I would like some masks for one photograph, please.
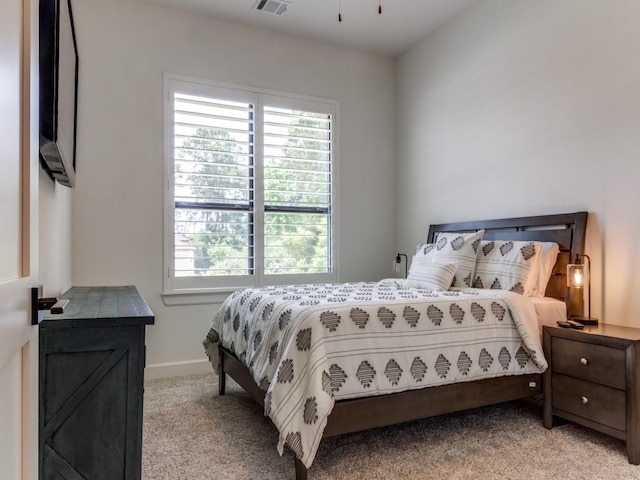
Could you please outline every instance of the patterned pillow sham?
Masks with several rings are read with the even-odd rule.
[[[456,270],[450,286],[453,287],[470,287],[472,282],[479,246],[484,234],[484,230],[480,230],[470,233],[444,232],[438,233],[434,243],[419,245],[414,254],[414,261],[418,255],[424,256],[426,261],[439,263],[450,264],[454,265]]]
[[[558,244],[554,242],[541,242],[541,248],[540,257],[537,270],[534,276],[534,280],[531,293],[531,296],[545,297],[546,288],[557,260],[560,249]]]
[[[423,255],[414,255],[408,275],[405,284],[407,287],[438,291],[445,291],[449,289],[456,271],[456,265],[452,263],[447,263],[435,262]]]
[[[541,249],[541,242],[525,241],[497,241],[482,241],[479,249],[473,284],[473,288],[484,288],[508,290],[530,297],[536,276]]]

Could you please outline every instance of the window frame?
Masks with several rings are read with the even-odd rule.
[[[164,190],[163,297],[166,304],[205,303],[219,301],[228,293],[239,288],[284,284],[309,283],[330,283],[339,281],[338,267],[339,263],[337,235],[338,215],[338,102],[330,99],[288,93],[172,74],[164,74]],[[214,97],[227,100],[254,103],[255,142],[254,149],[254,250],[254,275],[185,277],[175,277],[174,272],[175,238],[174,143],[174,118],[173,113],[175,92],[206,97]],[[303,274],[264,274],[264,221],[265,205],[264,201],[263,110],[265,106],[279,108],[286,108],[331,114],[332,127],[330,236],[331,271],[327,273]]]

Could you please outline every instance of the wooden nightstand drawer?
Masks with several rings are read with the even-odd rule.
[[[554,373],[558,373],[625,390],[625,351],[621,349],[555,337],[552,340],[552,363],[551,367]]]
[[[626,404],[624,391],[563,375],[554,375],[552,380],[553,396],[553,408],[562,410],[621,431],[626,431]]]

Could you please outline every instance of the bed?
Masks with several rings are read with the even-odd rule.
[[[227,374],[263,406],[280,431],[279,451],[286,445],[294,452],[296,480],[306,479],[318,444],[322,438],[518,399],[541,393],[541,374],[546,367],[539,336],[542,323],[551,323],[551,312],[580,313],[582,298],[567,297],[566,265],[584,250],[587,212],[563,214],[431,225],[426,244],[419,246],[414,255],[414,262],[445,244],[445,238],[474,240],[473,249],[490,256],[494,246],[502,248],[544,242],[557,243],[559,250],[542,299],[533,302],[524,297],[520,282],[510,290],[501,290],[478,275],[457,271],[450,290],[432,291],[391,279],[373,284],[360,282],[332,285],[279,286],[235,291],[221,307],[205,339],[205,349],[219,377],[219,394],[224,395]],[[435,337],[437,346],[427,348],[417,356],[416,352],[422,337]],[[498,340],[481,337],[486,332],[499,332]],[[453,270],[448,263],[441,264],[442,270]],[[362,343],[345,344],[346,337]],[[355,358],[346,359],[346,350]]]

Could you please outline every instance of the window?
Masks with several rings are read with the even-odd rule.
[[[334,228],[335,216],[335,106],[332,102],[197,82],[167,76],[166,124],[167,174],[165,259],[167,264],[166,291],[201,289],[225,289],[255,285],[336,281]]]

